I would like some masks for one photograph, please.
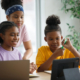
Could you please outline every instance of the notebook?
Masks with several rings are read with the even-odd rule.
[[[14,61],[0,61],[0,80],[29,80],[29,69],[30,61],[28,60],[16,60]]]
[[[44,72],[51,74],[51,70],[45,70]]]
[[[29,74],[29,78],[35,78],[40,76],[36,74]]]

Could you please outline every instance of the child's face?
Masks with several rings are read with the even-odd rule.
[[[7,16],[7,20],[10,21],[14,22],[19,28],[23,25],[24,21],[24,13],[21,11],[16,11],[13,13],[9,15],[11,16]]]
[[[17,44],[19,40],[19,29],[17,27],[13,26],[12,28],[6,30],[4,36],[2,33],[3,44],[1,44],[7,48],[10,47],[15,47]]]
[[[45,38],[46,43],[47,42],[49,46],[51,51],[53,52],[60,47],[61,43],[61,41],[63,38],[60,33],[59,31],[55,31],[47,33],[46,37]]]

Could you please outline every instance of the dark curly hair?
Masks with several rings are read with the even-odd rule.
[[[47,24],[44,30],[45,37],[48,32],[56,31],[60,31],[61,35],[62,33],[61,29],[59,25],[61,23],[59,17],[55,15],[53,15],[49,16],[46,20],[46,24]]]
[[[1,5],[2,9],[6,10],[5,11],[10,7],[17,4],[20,5],[24,6],[23,5],[23,0],[1,0]]]

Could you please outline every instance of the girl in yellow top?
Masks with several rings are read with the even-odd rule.
[[[59,25],[60,24],[60,20],[58,16],[54,15],[52,15],[48,17],[46,21],[46,25],[47,24],[44,31],[45,35],[44,39],[48,44],[48,46],[43,46],[38,49],[38,52],[36,58],[36,64],[38,68],[37,70],[38,72],[46,70],[51,70],[52,68],[52,61],[55,59],[59,59],[72,58],[79,57],[80,59],[80,54],[78,52],[72,45],[69,39],[68,38],[66,44],[64,44],[64,42],[65,40],[62,41],[63,38],[61,29]],[[62,44],[65,48],[65,50],[60,48],[61,42]]]

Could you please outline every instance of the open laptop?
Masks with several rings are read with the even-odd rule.
[[[16,60],[14,61],[0,61],[0,80],[29,80],[29,67],[30,61],[28,60]]]

